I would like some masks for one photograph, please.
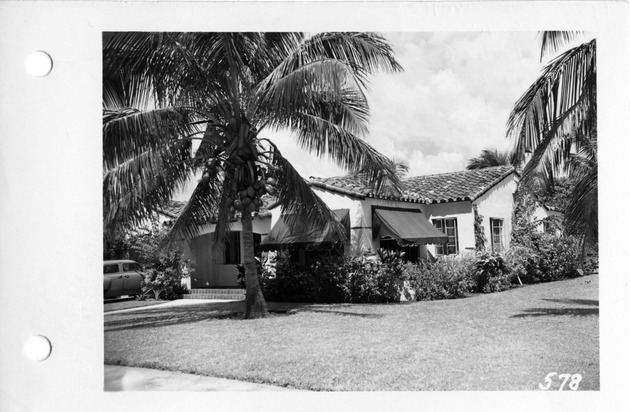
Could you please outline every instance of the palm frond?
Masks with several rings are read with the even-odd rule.
[[[581,32],[579,31],[544,31],[540,33],[540,48],[541,50],[540,59],[541,62],[546,54],[551,54],[557,52],[559,48],[575,39]]]
[[[597,166],[593,167],[579,179],[569,199],[565,213],[565,222],[567,229],[570,233],[583,233],[587,242],[593,244],[597,243],[598,239],[598,179]]]
[[[194,113],[186,109],[180,108],[166,108],[142,111],[134,108],[125,109],[109,110],[103,110],[103,160],[105,169],[110,169],[132,157],[140,155],[148,150],[155,149],[162,145],[167,145],[178,139],[196,135],[200,130],[193,121]]]
[[[308,183],[295,169],[288,160],[284,157],[273,143],[269,142],[271,151],[271,164],[276,170],[278,178],[278,191],[276,195],[277,201],[281,207],[283,212],[287,215],[287,224],[293,225],[300,221],[307,221],[312,225],[323,230],[327,227],[331,227],[340,238],[345,240],[346,236],[343,225],[337,221],[334,214],[320,197],[315,194]]]
[[[349,66],[357,83],[364,89],[368,86],[368,75],[380,70],[390,72],[397,72],[402,71],[402,67],[396,60],[391,46],[382,35],[375,33],[322,33],[313,36],[304,42],[303,48],[293,56],[299,61],[306,61],[323,57],[335,59],[345,63]]]
[[[572,144],[579,145],[590,136],[596,122],[596,71],[595,52],[596,44],[594,40],[566,52],[548,64],[539,78],[525,93],[516,104],[508,120],[508,136],[514,140],[514,152],[523,157],[525,153],[534,152],[534,155],[525,168],[524,176],[532,170],[539,169],[538,162],[549,160],[553,167],[558,167],[565,160]]]
[[[148,218],[171,199],[174,192],[182,188],[194,170],[191,164],[190,141],[177,141],[168,145],[147,151],[115,166],[107,171],[103,178],[103,191],[104,225],[106,232],[122,227],[134,227],[140,225]]]
[[[354,108],[350,103],[356,104],[365,101],[365,97],[349,85],[347,67],[343,63],[333,59],[321,59],[301,66],[292,71],[276,78],[271,74],[258,85],[256,94],[257,100],[257,110],[282,116],[299,111],[309,111],[316,102],[342,107],[351,112]],[[366,118],[367,108],[360,107],[355,116]]]
[[[513,165],[515,162],[515,155],[509,151],[501,151],[495,148],[496,149],[484,149],[478,157],[469,159],[466,168],[469,170],[483,169],[483,168],[507,165]]]
[[[277,128],[284,126],[295,131],[299,145],[306,150],[319,157],[326,156],[351,173],[361,173],[369,184],[374,186],[377,193],[381,190],[383,182],[387,182],[399,191],[401,187],[401,182],[394,163],[363,140],[345,130],[341,127],[327,120],[311,115],[297,113],[285,124],[279,122],[272,125]]]
[[[175,221],[165,240],[167,245],[170,244],[179,237],[190,239],[199,234],[201,228],[205,225],[209,224],[217,218],[217,212],[224,196],[228,195],[221,190],[225,183],[224,174],[206,182],[202,180],[199,181],[185,207]]]

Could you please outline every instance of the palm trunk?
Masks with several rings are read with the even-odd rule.
[[[252,222],[252,217],[250,211],[243,211],[241,220],[242,224],[243,248],[243,264],[245,271],[246,295],[246,300],[245,319],[265,317],[267,313],[267,306],[260,286],[255,259]]]

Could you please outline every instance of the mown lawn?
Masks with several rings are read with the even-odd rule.
[[[237,312],[243,312],[243,302],[217,303],[171,308],[155,308],[105,316],[105,363],[173,370],[305,389],[330,391],[415,390],[537,390],[549,373],[582,375],[579,390],[599,390],[599,339],[598,276],[590,276],[571,280],[523,287],[500,293],[472,296],[465,299],[380,305],[357,305],[269,304],[273,314],[265,319],[242,321]],[[552,380],[551,390],[558,390],[561,382],[556,375]]]

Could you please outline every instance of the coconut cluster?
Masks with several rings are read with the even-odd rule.
[[[275,183],[275,179],[269,178],[266,183],[261,179],[257,180],[252,184],[246,188],[239,190],[237,194],[236,198],[233,202],[233,206],[236,211],[240,211],[259,212],[263,204],[262,196],[268,193],[272,195],[276,193]]]

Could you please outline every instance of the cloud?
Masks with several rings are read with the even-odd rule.
[[[413,153],[423,153],[422,159],[435,167],[433,173],[461,170],[468,158],[476,156],[484,148],[507,148],[509,143],[505,138],[505,125],[514,103],[536,78],[542,66],[538,60],[535,33],[386,33],[387,37],[393,45],[397,58],[406,72],[395,74],[379,74],[373,77],[368,97],[371,108],[371,117],[369,142],[385,154],[402,153],[412,166],[419,158]],[[441,163],[438,159],[450,159]]]

